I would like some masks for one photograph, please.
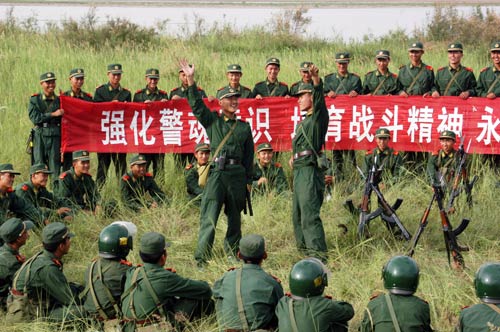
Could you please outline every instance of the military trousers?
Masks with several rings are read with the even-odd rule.
[[[60,150],[61,146],[60,127],[53,127],[47,128],[39,127],[34,130],[33,141],[33,160],[34,164],[41,163],[48,165],[49,170],[53,172],[53,177],[56,178],[60,175],[61,161],[61,154]]]
[[[98,186],[103,186],[106,182],[108,170],[112,160],[113,162],[117,178],[119,179],[126,173],[127,167],[126,153],[97,153],[98,165],[97,173],[96,178],[96,182]]]
[[[224,248],[227,255],[236,255],[241,234],[241,211],[244,209],[246,201],[246,177],[244,168],[240,165],[226,165],[226,170],[220,171],[215,168],[211,170],[208,179],[207,184],[202,195],[200,218],[200,226],[198,238],[198,245],[195,254],[195,259],[199,262],[205,262],[210,259],[218,218],[223,205],[224,205],[224,212],[227,217],[227,230],[224,242]]]
[[[324,230],[320,216],[320,212],[324,197],[324,191],[325,185],[323,172],[313,165],[294,167],[293,196],[293,214],[292,219],[297,248],[307,255],[314,256],[324,260],[326,259],[326,254],[327,249]]]

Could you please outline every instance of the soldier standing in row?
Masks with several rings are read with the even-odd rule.
[[[179,79],[181,83],[181,85],[171,90],[169,98],[172,100],[184,99],[187,98],[188,84],[187,78],[186,75],[182,69],[181,67],[179,70]],[[198,87],[198,90],[202,98],[207,98],[207,96],[204,90],[200,87]]]
[[[220,100],[227,90],[230,89],[240,94],[241,98],[253,98],[252,91],[247,87],[240,84],[240,80],[243,75],[241,66],[238,64],[230,64],[227,68],[226,76],[229,83],[227,86],[222,87],[218,90],[216,94],[216,98]]]
[[[255,85],[252,93],[256,99],[261,99],[264,97],[269,97],[288,96],[288,86],[286,83],[278,81],[278,75],[280,71],[280,62],[278,58],[269,58],[266,62],[265,68],[267,75],[266,80],[259,82]]]
[[[267,194],[273,192],[280,194],[289,189],[287,181],[282,167],[280,163],[274,162],[273,157],[273,149],[271,143],[262,143],[257,146],[257,159],[254,165],[254,169],[252,191],[261,194]]]
[[[363,94],[372,96],[383,95],[397,95],[401,92],[401,87],[396,74],[390,72],[389,68],[390,58],[390,52],[387,50],[379,50],[376,52],[375,59],[377,69],[366,74],[363,84]]]
[[[194,162],[187,165],[185,169],[184,173],[186,184],[187,192],[189,196],[189,199],[199,206],[201,202],[201,196],[207,183],[208,177],[210,170],[210,165],[208,161],[210,156],[210,148],[209,144],[205,143],[200,143],[196,145],[194,154],[195,158]]]
[[[485,97],[490,99],[494,99],[500,96],[500,41],[496,41],[491,45],[490,50],[490,55],[492,62],[492,66],[483,68],[480,73],[477,88],[477,95],[481,97]]]
[[[311,73],[310,75],[309,68],[313,63],[309,61],[305,61],[300,63],[299,68],[299,73],[301,76],[301,80],[298,81],[294,83],[290,86],[290,90],[289,92],[290,96],[296,96],[298,92],[299,88],[301,84],[308,83],[312,84]]]
[[[424,48],[422,42],[416,41],[418,42],[411,43],[408,49],[410,62],[409,64],[400,67],[399,72],[398,79],[402,89],[399,95],[405,97],[417,95],[419,96],[428,97],[431,95],[435,80],[433,68],[422,62],[422,57],[424,53]]]

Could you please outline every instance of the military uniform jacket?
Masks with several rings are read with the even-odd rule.
[[[187,93],[188,89],[189,88],[182,85],[180,86],[175,88],[170,91],[169,99],[172,99],[173,96],[178,96],[182,98],[187,98]],[[199,87],[197,88],[202,98],[207,98],[207,96],[204,90]]]
[[[430,317],[430,311],[428,303],[418,297],[412,295],[406,296],[390,294],[391,301],[393,305],[395,314],[401,330],[405,332],[428,332],[432,331]],[[387,305],[386,299],[384,293],[374,298],[368,303],[360,329],[361,332],[389,332],[396,331]]]
[[[29,202],[43,214],[43,219],[47,219],[57,214],[56,209],[67,206],[66,202],[62,199],[56,197],[44,187],[40,187],[36,192],[33,183],[30,181],[18,185],[15,190],[15,194],[22,199]]]
[[[289,302],[293,300],[293,310],[297,327],[299,332],[307,331],[322,332],[338,332],[343,331],[348,332],[347,323],[354,315],[354,310],[351,304],[335,300],[321,295],[307,298],[293,299],[289,296],[282,297],[276,308],[276,312],[279,322],[279,332],[293,332],[291,322],[289,307]]]
[[[303,82],[304,81],[300,80],[291,85],[289,91],[290,96],[296,96],[296,95],[298,91],[299,87]],[[306,83],[308,83],[313,84],[312,80]]]
[[[393,150],[392,148],[388,148],[382,151],[377,147],[371,151],[367,152],[365,156],[364,165],[363,170],[366,177],[372,168],[376,155],[377,157],[377,164],[375,165],[377,170],[381,167],[383,167],[382,169],[384,177],[398,178],[401,174],[403,163],[402,159],[398,152]]]
[[[187,191],[190,197],[190,199],[194,199],[203,193],[203,188],[199,186],[199,176],[198,169],[199,167],[197,162],[195,162],[187,165],[184,171],[184,174],[186,183]],[[208,168],[204,171],[209,172]]]
[[[96,88],[94,95],[94,102],[107,102],[115,100],[122,102],[130,102],[132,97],[129,90],[120,86],[114,90],[109,82]]]
[[[39,225],[43,225],[44,218],[42,212],[39,210],[28,201],[22,198],[17,196],[12,188],[9,188],[5,194],[0,194],[0,224],[2,224],[14,214],[18,218],[31,220]]]
[[[356,74],[348,72],[344,77],[338,73],[332,73],[325,76],[324,81],[324,91],[325,95],[332,91],[339,95],[346,95],[355,90],[358,94],[362,94],[362,85],[360,77]]]
[[[234,119],[227,119],[224,115],[220,115],[216,112],[211,112],[204,103],[196,87],[196,83],[188,88],[188,100],[195,116],[203,127],[204,127],[209,138],[212,150],[216,151],[219,145],[236,121],[238,122],[232,134],[221,149],[219,156],[226,154],[226,159],[234,159],[239,161],[244,168],[248,183],[251,183],[254,154],[254,145],[253,138],[249,124],[245,121]],[[240,165],[226,165],[226,169],[229,170],[233,167],[240,167]],[[218,168],[214,168],[210,171],[214,171]]]
[[[152,91],[147,88],[141,89],[136,91],[133,98],[133,102],[144,102],[149,100],[150,101],[159,101],[163,99],[168,99],[168,93],[164,91],[157,88],[156,89],[155,91]]]
[[[42,93],[38,94],[34,94],[30,99],[28,108],[29,118],[35,126],[35,130],[40,132],[42,136],[60,136],[61,117],[52,117],[51,114],[60,108],[60,100],[58,96],[54,95],[49,98]]]
[[[460,314],[458,326],[457,330],[460,332],[481,332],[500,331],[500,314],[486,304],[484,303],[480,303],[463,309]],[[499,308],[499,304],[492,304],[498,308]]]
[[[204,281],[200,281],[184,278],[156,264],[144,263],[143,267],[150,283],[160,302],[163,306],[164,312],[173,312],[173,306],[178,299],[190,299],[199,301],[203,300],[207,301],[211,299],[212,293],[209,284]],[[158,314],[158,309],[145,283],[142,272],[138,274],[136,290],[133,293],[128,291],[132,281],[134,270],[132,269],[127,272],[125,287],[125,292],[122,297],[122,310],[125,317],[132,319],[133,316],[129,306],[131,298],[131,293],[134,298],[133,302],[136,314],[139,320],[148,318],[154,313]]]
[[[430,93],[433,91],[435,78],[433,68],[423,63],[417,66],[415,66],[411,64],[401,66],[399,70],[398,80],[403,90],[409,95],[423,95],[426,93]]]
[[[427,173],[432,184],[439,185],[442,176],[445,183],[449,183],[449,182],[453,176],[454,171],[458,162],[458,156],[455,150],[452,150],[448,155],[442,150],[440,150],[432,153],[428,160],[427,167]]]
[[[494,93],[496,97],[500,97],[500,70],[493,66],[487,67],[482,69],[480,73],[477,88],[477,95],[481,97],[486,97],[490,93]]]
[[[30,299],[34,300],[36,304],[42,304],[42,308],[47,308],[49,311],[55,308],[63,306],[69,306],[75,303],[78,294],[73,294],[72,290],[63,272],[63,263],[54,256],[54,254],[44,249],[43,252],[35,259],[31,265],[29,276],[29,280],[26,280],[27,269],[26,267],[18,271],[19,275],[16,286],[17,291],[22,292],[26,283],[28,295]]]
[[[297,126],[295,130],[295,136],[292,141],[293,151],[293,155],[303,151],[314,149],[319,154],[325,142],[325,136],[328,129],[329,115],[326,107],[323,89],[323,84],[321,80],[317,86],[313,86],[313,90],[312,94],[313,98],[313,108],[309,110],[301,122]],[[312,155],[308,155],[294,160],[293,168],[304,166],[317,165],[316,157],[314,153]],[[307,134],[307,139],[303,136]],[[313,146],[309,145],[309,141]]]
[[[154,201],[160,205],[165,201],[166,197],[163,191],[158,186],[150,173],[146,173],[144,177],[138,178],[134,178],[131,172],[129,172],[121,178],[120,183],[121,195],[123,203],[129,208],[135,211],[139,211],[143,207],[149,206],[145,200],[145,195],[148,193]]]
[[[279,194],[287,190],[288,188],[288,184],[282,167],[280,163],[276,163],[272,162],[268,167],[263,167],[257,159],[254,165],[254,172],[253,179],[252,192],[256,192],[262,194],[268,192],[275,191]],[[268,182],[263,184],[259,186],[257,181],[262,177],[266,178]]]
[[[109,318],[113,318],[117,316],[115,310],[106,290],[106,287],[108,289],[119,309],[120,306],[120,298],[124,290],[124,288],[126,273],[129,269],[133,269],[132,264],[124,260],[116,260],[99,257],[94,266],[92,276],[93,286],[98,303]],[[99,315],[97,308],[92,296],[89,283],[89,275],[91,266],[90,264],[85,273],[85,289],[86,293],[83,298],[85,311],[95,315]],[[102,275],[99,272],[98,264],[100,264]]]
[[[67,96],[79,99],[90,102],[94,101],[93,100],[93,98],[91,94],[83,91],[80,91],[80,93],[76,93],[71,90],[64,92],[63,96]]]
[[[6,298],[13,280],[14,275],[21,266],[25,259],[18,251],[13,249],[6,244],[0,247],[0,302],[3,302]]]
[[[240,98],[254,98],[254,96],[252,93],[252,89],[251,91],[248,87],[241,85],[237,88],[233,88],[229,85],[224,87],[219,88],[216,94],[216,98],[219,99],[221,99],[220,98],[222,91],[228,87],[236,91],[240,92]]]
[[[100,196],[95,183],[90,174],[82,174],[81,177],[77,177],[74,171],[74,168],[71,169],[61,174],[54,184],[54,194],[58,197],[66,200],[65,204],[81,209],[94,211],[100,200]]]
[[[277,81],[273,83],[269,82],[266,78],[266,80],[256,83],[252,92],[253,97],[260,95],[263,97],[270,97],[285,96],[289,94],[288,85],[285,83]]]
[[[366,74],[363,85],[363,94],[382,95],[398,95],[402,88],[396,74],[392,73],[388,70],[386,74],[382,74],[377,69]]]
[[[283,295],[283,289],[280,283],[273,277],[264,271],[259,265],[253,264],[244,264],[241,270],[241,297],[248,326],[251,331],[259,329],[267,329],[277,327],[277,319],[275,313],[275,309],[278,302]],[[226,273],[214,283],[213,292],[216,303],[217,317],[220,330],[232,329],[233,330],[242,330],[243,328],[238,310],[236,290],[237,271],[241,269],[232,269]]]
[[[455,70],[448,66],[439,68],[436,75],[435,84],[435,89],[443,96],[457,96],[461,93],[467,91],[470,93],[470,96],[476,96],[476,86],[477,84],[476,79],[471,68],[460,66]],[[452,77],[454,77],[453,82],[450,84]]]

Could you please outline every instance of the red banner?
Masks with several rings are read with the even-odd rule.
[[[400,151],[430,151],[439,148],[439,132],[448,129],[464,137],[470,153],[500,154],[500,134],[496,131],[499,124],[500,100],[491,100],[484,98],[470,98],[464,101],[456,97],[433,98],[388,96],[359,96],[355,98],[340,96],[334,99],[325,98],[330,117],[326,141],[326,149],[343,149],[364,150],[374,148],[374,132],[380,127],[387,127],[391,132],[391,147]],[[148,103],[124,103],[118,102],[92,103],[69,97],[61,96],[61,104],[65,112],[62,124],[62,151],[72,151],[84,149],[94,152],[138,152],[147,153],[192,152],[197,143],[208,142],[205,131],[195,118],[186,100]],[[276,97],[259,100],[253,99],[240,99],[238,117],[250,124],[256,145],[263,142],[271,142],[275,150],[285,151],[290,150],[295,128],[302,118],[295,98]],[[216,99],[212,102],[204,101],[211,110],[220,110]]]

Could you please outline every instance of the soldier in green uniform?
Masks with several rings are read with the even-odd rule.
[[[313,63],[309,61],[305,61],[300,63],[299,68],[299,73],[301,76],[301,80],[298,81],[294,83],[290,86],[290,90],[289,92],[290,96],[296,96],[298,92],[300,85],[304,83],[312,83],[311,75],[309,71],[309,65],[310,67]]]
[[[388,293],[377,295],[371,298],[365,311],[364,317],[360,329],[361,332],[371,332],[388,331],[429,332],[433,331],[431,325],[429,303],[414,295],[417,289],[419,281],[419,269],[415,261],[411,258],[407,256],[395,256],[390,259],[383,269],[382,276],[384,283],[384,288],[388,290]],[[397,324],[399,329],[395,328]]]
[[[130,171],[125,174],[121,179],[120,186],[122,201],[126,207],[136,212],[138,212],[145,208],[156,208],[165,203],[167,199],[165,194],[156,183],[152,175],[146,172],[146,156],[139,154],[132,157],[130,163]],[[145,196],[149,193],[150,199]]]
[[[275,313],[275,309],[278,302],[283,296],[283,289],[279,280],[266,272],[261,268],[261,264],[267,257],[264,238],[256,233],[244,237],[240,240],[238,256],[244,263],[241,268],[232,268],[213,284],[213,292],[216,303],[216,308],[219,330],[226,331],[274,331],[278,322]]]
[[[40,83],[42,87],[42,92],[32,95],[30,99],[28,109],[29,117],[34,126],[33,131],[33,164],[40,163],[48,164],[50,170],[57,176],[60,174],[61,162],[61,119],[65,111],[60,108],[60,98],[55,94],[56,82],[56,75],[52,72],[45,72],[40,77]]]
[[[133,102],[138,102],[149,103],[155,101],[162,101],[164,102],[168,100],[168,92],[158,89],[158,84],[160,77],[159,69],[151,68],[147,69],[145,74],[146,86],[144,89],[140,89],[136,91],[133,98]],[[144,153],[143,155],[145,156],[147,161],[146,167],[147,171],[152,163],[153,170],[153,176],[155,176],[163,171],[164,167],[164,153]]]
[[[62,95],[71,97],[90,102],[92,102],[93,98],[91,94],[86,92],[82,90],[85,78],[84,69],[80,68],[75,68],[70,70],[69,77],[71,88],[62,94]],[[70,169],[72,165],[72,152],[65,152],[63,155],[63,161],[62,170],[66,171]]]
[[[78,304],[79,300],[78,295],[83,287],[73,283],[68,282],[63,272],[63,268],[62,257],[68,253],[71,245],[71,238],[74,236],[64,224],[59,222],[53,222],[43,228],[42,239],[44,249],[26,261],[16,273],[8,301],[13,301],[15,296],[27,294],[31,305],[35,307],[38,315],[50,321],[64,322],[80,319],[84,316],[84,309]],[[13,316],[8,312],[6,319],[7,322],[12,322]]]
[[[158,331],[166,331],[169,323],[175,325],[181,320],[191,320],[213,312],[214,307],[211,288],[207,282],[184,278],[175,273],[173,269],[164,268],[167,257],[167,248],[169,244],[165,242],[164,236],[158,233],[150,232],[142,236],[140,246],[140,256],[144,264],[128,271],[126,277],[125,290],[122,296],[122,307],[125,324],[123,332],[141,331],[141,327],[156,324]]]
[[[330,98],[334,98],[339,95],[347,95],[351,97],[355,97],[362,93],[362,84],[359,75],[349,72],[348,69],[351,57],[350,53],[346,52],[340,52],[335,54],[335,59],[337,70],[337,72],[326,75],[324,79],[324,94]],[[335,180],[339,181],[343,179],[344,159],[348,158],[350,162],[354,165],[356,164],[354,150],[333,150],[333,160],[331,174]]]
[[[294,175],[293,186],[293,226],[298,249],[308,255],[315,256],[323,260],[327,259],[327,248],[324,230],[320,216],[320,212],[324,197],[325,184],[323,170],[319,169],[324,165],[319,165],[317,155],[321,154],[321,149],[325,142],[325,136],[328,128],[329,116],[326,106],[323,90],[323,83],[318,75],[319,69],[313,64],[308,67],[314,85],[303,83],[298,91],[298,103],[301,112],[306,112],[304,119],[298,124],[295,130],[295,136],[292,142],[293,152],[289,163]]]
[[[476,273],[474,282],[475,292],[481,303],[463,308],[460,314],[457,332],[479,332],[500,331],[500,263],[485,263],[480,267]]]
[[[194,154],[195,158],[194,162],[187,165],[184,171],[185,178],[187,191],[190,200],[199,206],[201,202],[201,196],[206,186],[208,177],[210,170],[210,166],[208,161],[210,156],[210,148],[209,144],[205,143],[200,143],[196,145]]]
[[[25,261],[25,257],[19,253],[20,248],[25,245],[29,237],[29,230],[33,228],[34,224],[28,220],[23,221],[17,218],[11,218],[0,226],[0,236],[4,243],[0,248],[0,311],[5,311],[6,306],[6,302],[10,287],[12,283],[14,275]]]
[[[121,86],[120,82],[122,75],[122,64],[110,64],[107,68],[107,73],[109,81],[108,83],[98,86],[94,94],[94,101],[97,102],[130,102],[132,99],[131,94],[129,90]],[[126,153],[97,153],[98,161],[98,165],[96,181],[99,186],[103,186],[106,181],[108,170],[112,160],[115,167],[115,173],[118,179],[124,174],[127,168]]]
[[[0,164],[0,224],[2,224],[8,219],[13,216],[34,221],[39,226],[43,226],[47,221],[44,217],[41,211],[28,201],[23,199],[16,195],[14,189],[12,188],[15,176],[21,174],[14,170],[12,164]]]
[[[247,87],[240,84],[240,81],[243,74],[241,66],[238,64],[230,64],[227,68],[226,74],[229,84],[225,86],[218,89],[216,94],[216,98],[220,100],[225,93],[228,89],[232,89],[240,94],[241,98],[254,98],[252,91]]]
[[[456,135],[453,131],[445,130],[440,133],[440,138],[441,149],[432,153],[428,160],[427,167],[427,174],[432,186],[439,186],[448,184],[452,179],[454,170],[458,162],[458,156],[454,148],[454,146],[456,139]]]
[[[262,143],[257,146],[257,160],[254,165],[253,183],[252,186],[253,192],[261,194],[268,193],[275,191],[278,195],[289,189],[287,181],[281,164],[273,161],[273,149],[271,143]]]
[[[256,83],[253,89],[252,93],[256,99],[261,99],[264,97],[269,97],[288,96],[288,86],[286,83],[278,81],[278,76],[280,69],[280,62],[278,58],[269,58],[266,62],[265,68],[267,75],[266,80]]]
[[[462,99],[466,99],[470,97],[476,96],[476,87],[477,83],[472,68],[462,66],[461,61],[463,57],[463,47],[461,43],[456,42],[448,45],[448,58],[449,62],[448,66],[439,68],[437,71],[435,81],[435,86],[433,90],[432,97],[436,98],[440,96],[458,96]]]
[[[52,173],[45,164],[35,164],[30,167],[30,181],[25,182],[18,185],[15,190],[16,195],[22,199],[29,202],[42,212],[44,220],[63,219],[68,221],[72,220],[71,209],[65,201],[57,197],[46,189],[48,180],[48,176]]]
[[[172,100],[185,99],[187,98],[188,84],[187,78],[186,75],[182,69],[181,67],[179,70],[179,79],[181,83],[182,84],[178,87],[174,88],[170,91],[169,98]],[[198,90],[202,98],[207,98],[207,96],[205,92],[202,88],[198,86]]]
[[[281,298],[276,309],[276,314],[279,321],[279,332],[300,332],[304,331],[327,332],[348,332],[348,322],[354,315],[354,310],[351,304],[341,301],[334,300],[329,296],[323,294],[325,288],[328,284],[328,272],[325,266],[318,260],[314,258],[308,258],[300,261],[295,264],[290,272],[289,283],[291,294]]]
[[[483,68],[480,73],[477,88],[477,95],[481,97],[485,97],[490,99],[494,99],[500,96],[500,41],[497,41],[491,44],[490,51],[490,56],[493,64],[492,66]]]
[[[195,67],[189,67],[186,61],[182,61],[181,66],[188,79],[188,101],[193,112],[200,123],[205,129],[212,146],[214,166],[210,171],[206,187],[202,197],[200,219],[200,227],[195,258],[200,266],[204,265],[211,256],[212,247],[218,218],[223,204],[228,224],[224,246],[226,252],[229,256],[236,257],[238,243],[241,237],[241,211],[245,208],[247,191],[251,185],[254,153],[254,144],[250,126],[247,122],[237,119],[235,113],[238,109],[240,92],[228,86],[219,96],[219,101],[222,111],[221,116],[216,112],[211,112],[204,103],[197,89],[194,79]]]
[[[378,170],[382,168],[382,179],[384,183],[396,182],[402,174],[403,168],[403,160],[398,152],[389,147],[389,142],[391,137],[388,129],[383,127],[376,130],[375,138],[377,147],[371,151],[367,151],[365,156],[363,170],[366,177],[373,166]],[[375,161],[376,157],[376,164],[374,165]]]
[[[133,269],[131,263],[126,260],[128,253],[133,247],[133,238],[126,226],[114,223],[102,229],[100,233],[98,243],[99,257],[90,264],[85,273],[85,289],[80,295],[83,301],[83,305],[87,313],[93,318],[103,322],[103,326],[118,326],[122,315],[120,298],[124,290],[124,286],[126,273],[129,269]]]
[[[400,95],[405,97],[417,95],[418,96],[428,97],[431,95],[434,85],[435,78],[433,68],[423,63],[422,58],[425,51],[423,44],[419,41],[410,44],[409,48],[408,48],[410,63],[406,65],[402,65],[399,69],[398,80],[402,88]]]
[[[402,88],[398,80],[397,74],[391,73],[389,69],[390,57],[390,52],[387,50],[377,50],[375,57],[375,61],[377,69],[366,74],[363,85],[363,95],[398,95]]]

